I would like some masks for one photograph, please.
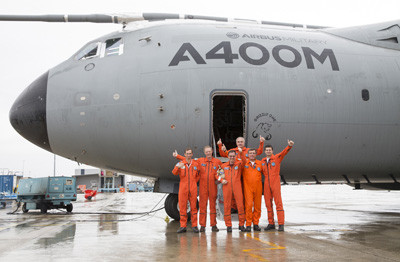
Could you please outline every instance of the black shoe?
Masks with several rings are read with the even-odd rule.
[[[177,231],[177,233],[182,233],[186,232],[186,227],[180,227]]]
[[[279,225],[278,231],[284,231],[284,225]]]
[[[246,228],[246,232],[251,232],[251,226],[247,226]]]
[[[218,230],[217,226],[212,226],[212,232],[219,232],[219,228]]]
[[[275,229],[275,224],[267,224],[269,225],[265,228],[263,229],[266,231]]]
[[[246,228],[243,226],[239,226],[239,230],[241,230],[241,232],[246,232]]]
[[[192,227],[193,232],[195,233],[199,233],[199,229],[196,227]]]
[[[253,227],[254,231],[261,231],[261,229],[258,225],[254,225]]]
[[[232,232],[232,227],[227,227],[227,232],[230,232],[228,233]]]
[[[201,225],[200,232],[205,232],[205,228],[206,227],[202,226]]]

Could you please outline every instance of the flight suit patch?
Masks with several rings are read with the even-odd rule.
[[[273,162],[272,161],[271,166],[275,166],[275,163]]]
[[[238,168],[238,166],[235,166],[235,170],[239,169]]]
[[[216,166],[213,167],[216,171],[217,167]]]
[[[260,171],[261,171],[259,166],[258,168],[257,166],[257,170]]]
[[[204,164],[200,164],[205,167],[206,167],[206,164],[202,163]]]

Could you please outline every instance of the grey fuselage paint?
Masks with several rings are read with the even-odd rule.
[[[295,30],[239,25],[235,28],[225,28],[216,23],[178,23],[150,26],[137,30],[113,33],[95,41],[102,41],[115,37],[123,37],[124,51],[122,55],[76,61],[72,58],[53,68],[49,73],[47,96],[47,126],[50,145],[53,153],[90,165],[164,179],[179,179],[170,173],[176,161],[171,154],[176,148],[181,155],[187,146],[193,147],[195,157],[203,157],[202,147],[210,143],[210,98],[213,90],[245,90],[249,100],[246,147],[258,147],[260,135],[269,138],[277,154],[287,145],[287,139],[294,139],[295,145],[283,162],[281,171],[287,182],[314,181],[313,175],[320,181],[343,181],[344,174],[352,181],[360,181],[365,174],[372,181],[393,181],[388,174],[398,175],[400,168],[400,142],[399,138],[400,96],[399,52],[355,42],[318,31]],[[371,98],[364,102],[360,93],[366,88]],[[96,66],[87,72],[85,66],[91,62]],[[138,40],[151,35],[150,41]]]

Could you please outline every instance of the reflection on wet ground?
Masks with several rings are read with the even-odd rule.
[[[350,261],[400,261],[400,192],[353,190],[349,187],[340,185],[304,186],[286,186],[282,188],[287,223],[284,232],[259,232],[243,233],[238,230],[236,221],[232,234],[227,233],[223,221],[218,221],[219,233],[213,233],[208,226],[206,233],[196,234],[190,231],[185,234],[176,234],[179,223],[173,220],[167,222],[165,210],[148,215],[103,214],[107,212],[113,213],[150,211],[161,200],[157,207],[162,207],[164,194],[148,193],[100,194],[94,201],[86,201],[81,194],[74,206],[75,215],[55,210],[43,216],[39,211],[25,214],[19,212],[15,215],[6,215],[16,207],[9,207],[0,211],[0,261],[20,261],[24,260],[57,261],[86,260],[111,261],[124,259],[130,261],[185,261],[189,260],[222,261],[317,261],[325,260]],[[260,226],[265,227],[267,223],[265,207],[263,209]]]

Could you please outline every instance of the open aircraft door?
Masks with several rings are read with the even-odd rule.
[[[246,139],[247,131],[247,96],[245,92],[241,91],[214,91],[211,95],[211,134],[212,144],[214,151],[214,156],[219,158],[222,162],[226,162],[228,158],[223,158],[219,157],[217,142],[220,138],[227,149],[236,148],[236,138],[242,136]],[[218,184],[218,190],[217,203],[216,207],[217,211],[217,219],[224,221],[224,202],[223,197],[222,184]],[[232,221],[238,221],[238,217],[237,213],[232,213]]]

